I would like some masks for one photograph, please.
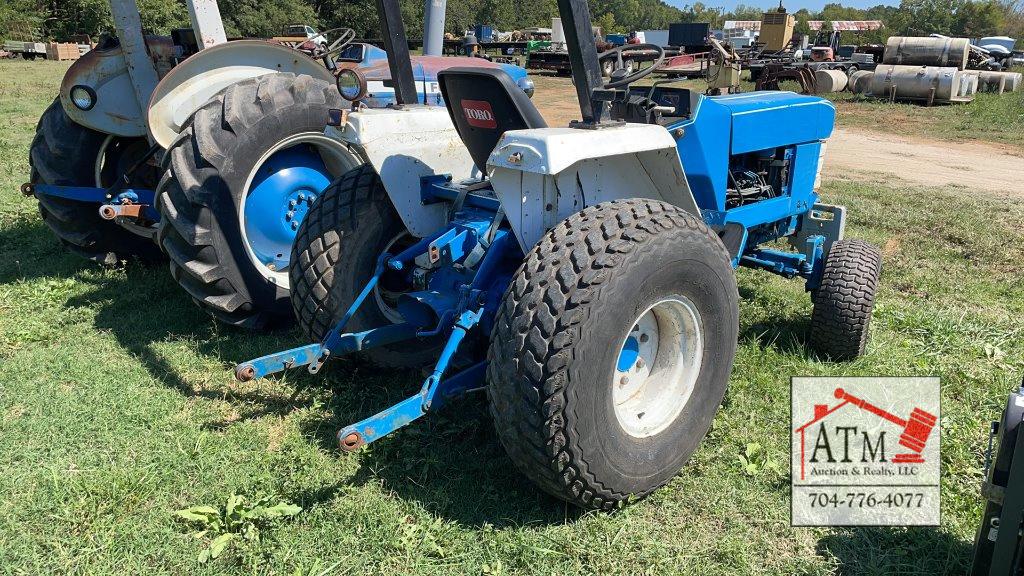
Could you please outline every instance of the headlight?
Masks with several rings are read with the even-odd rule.
[[[527,96],[531,98],[534,94],[535,90],[535,86],[533,80],[528,77],[520,78],[517,83],[521,89],[523,89]]]
[[[93,108],[96,103],[96,93],[92,88],[82,85],[76,85],[71,88],[69,95],[72,103],[81,110],[87,111]]]
[[[367,83],[365,78],[362,73],[355,69],[344,69],[338,75],[336,81],[336,85],[340,95],[345,99],[349,101],[356,101],[362,98],[366,95],[367,87]]]

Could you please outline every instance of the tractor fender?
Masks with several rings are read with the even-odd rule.
[[[435,175],[447,175],[457,182],[471,177],[474,172],[473,161],[457,132],[445,107],[418,105],[406,105],[399,108],[366,109],[348,114],[346,122],[337,127],[328,126],[325,135],[345,142],[372,166],[379,176],[392,203],[409,232],[416,237],[423,237],[441,230],[447,223],[449,205],[445,203],[423,203],[421,193],[421,177]]]
[[[148,106],[148,130],[153,140],[166,149],[170,146],[192,114],[222,90],[237,82],[273,73],[290,73],[309,76],[333,83],[335,78],[323,65],[300,52],[282,45],[260,40],[239,40],[216,45],[205,49],[187,59],[164,76],[154,91]]]
[[[142,105],[138,101],[128,71],[121,47],[115,40],[110,40],[90,51],[74,62],[65,74],[60,87],[60,101],[67,115],[76,123],[100,132],[125,137],[140,137],[146,135],[146,120]],[[166,74],[171,68],[174,48],[170,37],[156,36],[145,36],[145,42],[149,55],[156,65],[158,75]],[[71,89],[81,85],[95,94],[95,103],[89,110],[83,110],[75,106],[70,99]]]
[[[547,128],[506,132],[487,161],[492,184],[522,249],[526,252],[549,230],[566,218],[588,206],[608,201],[630,198],[646,198],[665,201],[697,216],[701,215],[687,180],[674,138],[663,126],[645,124],[625,124],[621,126],[590,130],[567,128]]]

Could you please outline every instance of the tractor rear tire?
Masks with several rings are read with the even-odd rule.
[[[114,265],[131,257],[149,261],[161,259],[160,251],[153,242],[100,217],[98,212],[99,204],[78,201],[40,194],[37,198],[42,219],[66,249],[83,257],[105,265]],[[74,122],[65,112],[59,99],[55,99],[40,118],[30,150],[31,183],[70,186],[96,186],[95,175],[97,156],[107,135],[90,129]]]
[[[677,474],[702,441],[725,394],[737,346],[738,330],[738,291],[729,256],[722,242],[700,219],[671,204],[647,199],[612,201],[589,207],[558,224],[537,243],[513,278],[498,311],[488,353],[487,394],[498,437],[517,468],[548,493],[582,507],[609,510],[649,494]],[[653,333],[637,333],[635,342],[648,342],[657,352],[647,355],[648,376],[629,371],[645,367],[640,353],[622,366],[628,344],[648,314],[675,303],[691,312],[691,321],[675,323],[659,318]],[[675,408],[651,408],[650,428],[645,431],[644,410],[623,414],[619,396],[625,392],[632,398],[663,399]],[[639,393],[620,387],[630,384],[619,375],[634,374],[640,383]],[[679,356],[669,352],[678,343],[690,352]],[[662,367],[670,366],[677,378],[667,377]],[[667,396],[656,391],[668,385]]]
[[[250,185],[258,167],[269,165],[268,153],[295,135],[323,133],[330,108],[340,108],[343,103],[334,85],[314,78],[283,73],[276,73],[238,82],[218,94],[194,113],[169,151],[171,177],[161,184],[157,202],[161,215],[157,240],[169,257],[171,274],[199,306],[223,323],[257,331],[287,325],[292,322],[286,271],[257,262],[246,237],[242,220]],[[266,207],[281,212],[282,219],[286,210],[283,206]],[[281,249],[278,258],[288,255],[290,247]]]
[[[300,226],[293,248],[289,273],[292,288],[291,299],[294,315],[305,334],[313,341],[321,341],[340,320],[373,275],[379,257],[395,239],[409,239],[404,224],[391,203],[378,174],[367,164],[350,171],[334,182],[323,192]],[[363,352],[363,356],[377,366],[385,368],[401,368],[420,367],[438,357],[437,341],[429,340],[412,345],[406,342],[371,349]],[[395,309],[383,311],[381,293],[378,289],[363,304],[352,317],[346,327],[347,332],[357,332],[401,321]],[[379,285],[387,284],[383,276]]]
[[[881,253],[877,247],[862,240],[838,240],[831,247],[825,261],[820,285],[812,294],[813,307],[810,338],[811,345],[821,354],[834,360],[852,360],[864,354],[869,337],[869,327],[882,265]]]

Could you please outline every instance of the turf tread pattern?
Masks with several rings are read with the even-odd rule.
[[[529,253],[507,290],[497,314],[488,352],[487,390],[491,412],[499,438],[516,467],[549,494],[587,508],[611,510],[631,499],[643,498],[659,486],[653,486],[639,495],[617,492],[602,484],[589,470],[577,443],[578,433],[569,428],[566,420],[568,368],[574,357],[573,345],[580,340],[582,324],[590,316],[594,302],[600,301],[602,289],[616,280],[616,268],[627,259],[643,257],[665,234],[679,235],[695,242],[710,242],[719,247],[723,266],[730,266],[727,252],[716,235],[700,219],[675,206],[655,200],[629,199],[595,205],[580,211],[550,230]]]
[[[812,294],[813,307],[810,338],[812,346],[821,353],[834,360],[851,360],[865,353],[869,337],[869,326],[882,266],[882,255],[877,247],[863,240],[851,239],[834,242],[825,261],[820,285]]]

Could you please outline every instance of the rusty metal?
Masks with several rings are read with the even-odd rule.
[[[247,382],[251,380],[255,377],[255,368],[251,365],[240,365],[236,370],[235,375],[236,379],[240,382]]]
[[[796,81],[801,85],[801,94],[815,94],[817,90],[817,83],[815,78],[814,71],[805,65],[797,68],[787,68],[780,64],[767,64],[756,82],[756,90],[780,90],[779,82],[784,80],[791,79]]]
[[[346,452],[353,452],[362,446],[364,443],[362,436],[357,432],[351,432],[343,437],[339,436],[339,448]]]
[[[106,204],[101,206],[99,210],[101,218],[108,220],[113,220],[118,217],[136,219],[140,218],[146,206],[142,204],[136,204],[126,203],[124,204]]]
[[[31,182],[27,182],[20,185],[20,190],[23,195],[27,197],[34,196],[34,186]]]

